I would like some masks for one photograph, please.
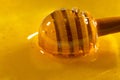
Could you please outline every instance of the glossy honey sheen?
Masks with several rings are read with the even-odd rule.
[[[98,56],[96,61],[87,63],[79,61],[78,62],[69,64],[73,58],[72,58],[65,63],[61,63],[61,57],[59,61],[54,60],[53,57],[44,55],[40,53],[39,49],[39,47],[35,45],[38,44],[38,40],[37,42],[38,37],[28,40],[27,37],[38,30],[43,19],[45,17],[52,11],[58,9],[62,8],[62,7],[71,9],[73,7],[77,7],[81,9],[81,10],[85,10],[89,11],[92,15],[92,16],[96,18],[100,18],[112,16],[119,16],[120,14],[120,0],[67,0],[17,0],[0,0],[0,80],[107,80],[105,79],[112,80],[120,80],[120,55],[118,55],[120,52],[120,33],[109,35],[108,35],[98,38],[99,43],[99,48],[97,52]]]

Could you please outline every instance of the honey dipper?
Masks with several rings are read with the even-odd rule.
[[[83,11],[81,11],[78,9],[68,10],[70,9],[60,9],[62,10],[57,10],[48,15],[43,21],[40,27],[39,32],[39,46],[40,46],[42,51],[56,56],[70,57],[77,56],[86,55],[92,53],[96,51],[97,47],[96,45],[98,36],[102,36],[111,33],[119,32],[120,30],[120,17],[113,17],[109,18],[95,19],[87,12]]]

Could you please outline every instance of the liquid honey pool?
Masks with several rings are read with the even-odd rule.
[[[38,31],[42,19],[52,11],[56,9],[58,9],[62,7],[71,8],[75,6],[83,10],[88,10],[95,18],[101,17],[116,16],[120,16],[120,4],[119,6],[120,1],[118,0],[105,0],[107,1],[101,0],[96,2],[96,0],[92,0],[88,1],[84,0],[83,1],[77,0],[78,1],[51,0],[52,1],[46,0],[42,1],[36,0],[0,0],[0,80],[107,80],[105,79],[112,80],[120,80],[120,45],[119,47],[120,41],[120,33],[117,33],[104,36],[99,38],[98,40],[100,44],[99,45],[98,55],[96,60],[92,62],[82,61],[71,62],[71,60],[64,61],[64,64],[60,59],[58,60],[49,56],[44,55],[40,54],[39,49],[37,45],[37,37],[34,38],[29,40],[27,38],[29,35]]]

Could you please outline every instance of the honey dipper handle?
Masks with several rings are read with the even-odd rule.
[[[100,36],[113,33],[120,32],[120,17],[112,17],[108,18],[96,19],[97,22],[98,34]]]

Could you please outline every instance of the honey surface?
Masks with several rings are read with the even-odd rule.
[[[37,32],[39,29],[40,24],[44,17],[48,15],[51,11],[62,8],[68,8],[77,7],[81,9],[82,10],[86,10],[90,12],[93,16],[93,17],[97,18],[113,16],[120,16],[120,4],[119,6],[120,1],[118,0],[101,0],[96,2],[96,0],[87,1],[85,0],[82,1],[78,0],[74,1],[64,0],[50,0],[52,1],[46,0],[41,1],[39,0],[19,0],[21,1],[15,0],[0,0],[0,80],[81,80],[107,80],[105,79],[112,80],[120,80],[120,44],[120,33],[112,34],[108,35],[98,38],[99,45],[99,49],[97,53],[98,55],[95,61],[91,62],[87,62],[81,61],[71,62],[71,60],[70,59],[66,61],[62,60],[62,61],[56,59],[52,57],[40,54],[39,47],[38,49],[37,42],[37,36],[32,39],[28,40],[27,37],[31,34]]]

